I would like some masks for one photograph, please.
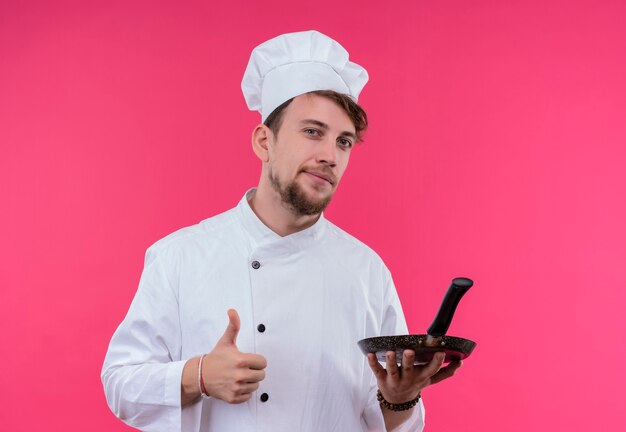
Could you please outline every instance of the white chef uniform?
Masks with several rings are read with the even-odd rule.
[[[365,337],[407,333],[407,328],[390,273],[380,258],[369,248],[328,221],[323,216],[310,228],[281,238],[259,220],[247,203],[254,189],[247,193],[236,208],[167,236],[148,249],[139,288],[126,317],[112,338],[102,371],[102,378],[108,403],[115,414],[130,425],[146,431],[248,431],[277,432],[286,431],[319,432],[384,431],[384,421],[376,397],[376,380],[356,342]],[[236,343],[240,351],[261,354],[267,359],[266,378],[247,403],[229,404],[217,399],[204,399],[181,409],[181,377],[185,360],[211,351],[228,325],[228,308],[236,308],[241,318],[241,329]],[[398,430],[422,431],[424,412],[421,402],[414,408],[412,418]]]

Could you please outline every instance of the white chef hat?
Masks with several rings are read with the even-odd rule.
[[[260,111],[263,121],[280,105],[293,97],[316,90],[332,90],[348,95],[357,101],[359,94],[368,80],[367,71],[362,67],[348,60],[349,54],[339,43],[317,31],[300,32],[284,34],[264,42],[253,50],[242,81],[242,90],[249,109]]]

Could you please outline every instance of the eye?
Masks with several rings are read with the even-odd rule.
[[[350,149],[353,147],[353,143],[348,139],[344,138],[340,138],[339,140],[338,138],[338,144],[345,149]]]
[[[313,128],[308,128],[303,130],[306,135],[315,136],[319,136],[320,134],[318,130]]]

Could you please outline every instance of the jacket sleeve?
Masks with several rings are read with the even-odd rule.
[[[177,288],[177,272],[180,262],[172,251],[157,251],[154,246],[147,251],[144,268],[138,289],[127,315],[112,337],[105,359],[101,376],[108,405],[115,415],[129,425],[145,431],[181,431],[181,378],[185,361],[181,360],[181,338]]]
[[[384,276],[384,287],[382,315],[380,336],[408,334],[408,329],[399,298],[389,271],[385,267]],[[425,410],[421,399],[413,409],[412,415],[405,423],[394,429],[394,432],[422,432],[424,428]],[[377,388],[376,378],[372,375],[369,396],[369,403],[364,414],[364,418],[382,417],[381,408],[376,398]]]

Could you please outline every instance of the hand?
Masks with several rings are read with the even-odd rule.
[[[414,366],[415,352],[411,350],[404,350],[400,369],[397,364],[395,351],[387,351],[386,356],[386,363],[387,369],[383,368],[373,353],[368,354],[368,362],[377,380],[378,386],[384,398],[391,403],[403,403],[415,399],[422,390],[429,385],[435,384],[452,376],[462,364],[460,360],[451,362],[448,366],[442,368],[446,353],[440,352],[436,353],[429,364],[421,366]]]
[[[236,340],[240,327],[240,319],[235,309],[228,310],[229,323],[223,335],[219,340],[212,351],[204,357],[202,368],[202,375],[205,387],[209,395],[233,404],[246,402],[251,398],[251,394],[259,388],[259,382],[265,378],[264,368],[268,365],[266,359],[260,355],[240,352],[236,345]]]

